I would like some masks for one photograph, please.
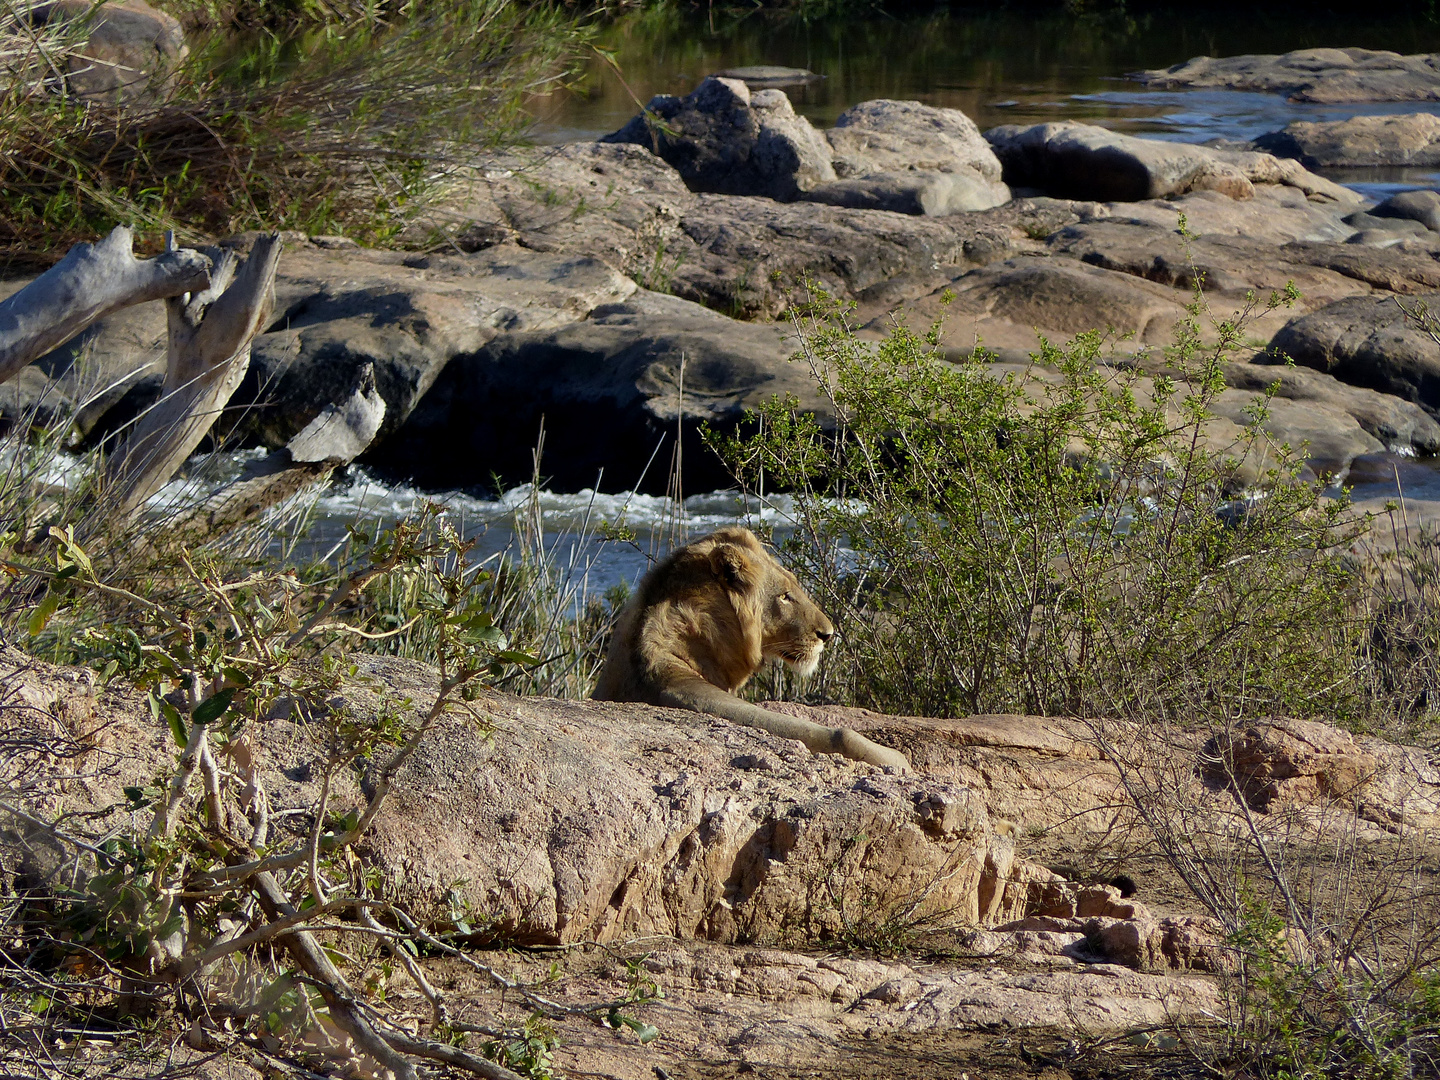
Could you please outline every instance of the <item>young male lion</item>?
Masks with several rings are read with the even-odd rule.
[[[767,659],[779,658],[805,676],[814,671],[826,642],[834,636],[834,626],[802,588],[793,574],[776,562],[749,529],[729,526],[678,549],[646,574],[620,616],[594,695],[595,700],[635,701],[702,712],[803,742],[812,752],[839,754],[880,766],[910,767],[903,754],[873,742],[847,728],[832,728],[769,711],[733,696]]]

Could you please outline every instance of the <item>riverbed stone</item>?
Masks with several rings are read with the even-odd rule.
[[[38,26],[76,23],[85,37],[82,49],[65,50],[60,60],[65,68],[65,88],[77,97],[116,103],[140,103],[161,99],[174,84],[175,74],[189,52],[180,22],[170,14],[151,7],[145,0],[105,0],[99,4],[86,0],[50,0],[30,8],[28,14]]]
[[[1345,120],[1317,122],[1295,120],[1280,131],[1261,136],[1253,142],[1256,148],[1281,157],[1299,159],[1306,167],[1440,167],[1440,115],[1426,112],[1404,114],[1354,117]]]
[[[1060,122],[1026,126],[1006,125],[992,129],[985,134],[1004,166],[1004,177],[1011,186],[1036,188],[1058,197],[1128,202],[1171,197],[1191,192],[1214,192],[1238,201],[1255,198],[1257,185],[1282,185],[1295,188],[1311,201],[1356,207],[1361,201],[1357,194],[1307,171],[1297,163],[1256,152],[1138,138],[1084,123]]]
[[[523,482],[532,475],[532,455],[543,421],[546,451],[540,470],[559,491],[601,486],[609,490],[666,491],[666,468],[678,427],[683,430],[686,488],[708,491],[728,484],[728,474],[700,442],[701,423],[729,431],[771,395],[793,395],[806,407],[824,413],[824,403],[806,364],[788,360],[798,347],[786,325],[742,323],[680,298],[642,291],[625,301],[597,307],[588,319],[567,327],[506,334],[482,348],[453,358],[407,423],[369,459],[386,473],[430,487],[473,487],[498,476],[504,483]]]
[[[1025,126],[1006,125],[989,130],[984,134],[1003,164],[1005,180],[1013,186],[1036,188],[1060,197],[1114,201],[1137,201],[1184,193],[1206,176],[1203,186],[1240,199],[1253,195],[1250,183],[1235,169],[1224,184],[1221,176],[1206,172],[1215,163],[1212,157],[1194,146],[1135,138],[1092,125],[1064,122]]]
[[[916,101],[878,99],[857,104],[841,114],[826,135],[833,150],[836,175],[843,178],[910,170],[973,175],[991,186],[1001,181],[1001,164],[973,121],[961,110],[928,106]]]
[[[1398,193],[1381,202],[1369,212],[1373,217],[1381,219],[1396,219],[1400,222],[1417,222],[1432,232],[1440,232],[1440,193],[1432,190],[1417,190]]]
[[[787,96],[778,88],[752,92],[744,81],[709,76],[686,98],[657,94],[629,124],[600,141],[644,146],[676,168],[690,190],[740,195],[758,195],[784,201],[792,200],[808,189],[835,179],[828,144],[806,119],[796,114]]]
[[[1199,56],[1169,68],[1136,72],[1130,77],[1154,88],[1211,88],[1282,93],[1296,102],[1339,103],[1419,101],[1440,101],[1440,54],[1402,55],[1396,52],[1349,47],[1301,49],[1284,54],[1248,54],[1222,58]]]
[[[816,187],[804,195],[806,201],[856,209],[882,210],[914,215],[940,216],[988,209],[1009,201],[1009,189],[1002,183],[990,183],[974,174],[914,170],[876,173],[839,180]]]
[[[1295,319],[1282,328],[1270,342],[1269,352],[1277,358],[1288,357],[1298,364],[1326,372],[1347,383],[1376,390],[1422,406],[1433,412],[1440,410],[1440,346],[1389,296],[1347,298]],[[1440,292],[1425,292],[1408,299],[1407,304],[1412,310],[1422,303],[1432,311],[1440,310]]]

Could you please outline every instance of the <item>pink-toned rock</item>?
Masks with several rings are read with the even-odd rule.
[[[1253,807],[1264,810],[1276,804],[1303,804],[1331,800],[1354,800],[1377,773],[1380,763],[1347,733],[1324,724],[1298,720],[1278,720],[1268,724],[1214,737],[1206,748],[1206,776],[1220,786],[1237,788]]]

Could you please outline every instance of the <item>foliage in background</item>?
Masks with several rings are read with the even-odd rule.
[[[1221,326],[1217,345],[1202,347],[1196,307],[1169,354],[1176,378],[1157,378],[1148,401],[1137,378],[1104,364],[1102,334],[1082,334],[1062,349],[1046,344],[1036,356],[1038,377],[995,376],[984,353],[957,367],[936,360],[937,331],[923,337],[899,326],[877,350],[853,337],[839,308],[820,299],[804,325],[805,352],[833,405],[839,426],[831,432],[790,403],[771,403],[757,434],[722,447],[743,482],[796,492],[800,527],[790,549],[804,580],[840,627],[821,692],[834,699],[907,715],[948,716],[990,712],[1131,717],[1143,710],[1181,711],[1207,700],[1244,714],[1330,715],[1349,706],[1355,631],[1349,608],[1354,576],[1340,558],[1344,505],[1301,477],[1302,461],[1254,423],[1238,445],[1217,447],[1209,437],[1209,403],[1225,388],[1219,365],[1244,334],[1240,323]]]
[[[36,38],[14,0],[0,0],[0,116],[0,259],[12,265],[50,263],[77,241],[96,238],[118,223],[133,224],[155,244],[162,229],[174,228],[184,243],[252,228],[341,233],[372,243],[394,237],[437,185],[487,152],[519,140],[530,123],[523,101],[563,77],[588,32],[580,21],[553,6],[506,0],[443,0],[394,25],[374,20],[320,28],[287,43],[266,34],[245,51],[224,55],[220,44],[195,52],[171,91],[150,102],[125,105],[78,101],[62,93],[57,76],[75,42],[58,32]]]

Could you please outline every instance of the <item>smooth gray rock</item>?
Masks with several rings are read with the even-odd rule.
[[[971,119],[959,110],[928,106],[918,102],[880,99],[860,103],[843,112],[826,135],[833,150],[837,177],[845,178],[909,170],[918,170],[971,175],[992,186],[1001,180],[1001,164]]]
[[[1386,218],[1418,222],[1430,231],[1440,232],[1440,193],[1428,190],[1417,190],[1399,193],[1387,199],[1371,210],[1370,214],[1377,218]]]
[[[676,169],[690,190],[739,195],[759,195],[783,201],[795,200],[803,191],[835,179],[828,144],[806,119],[797,115],[783,91],[771,89],[753,92],[740,80],[708,77],[685,99],[659,94],[628,125],[600,141],[611,143],[630,143],[645,146]]]
[[[1000,182],[989,183],[973,173],[947,173],[917,170],[870,174],[840,180],[814,188],[803,196],[805,201],[857,209],[884,210],[906,214],[939,217],[956,213],[986,210],[1009,201],[1008,187]]]
[[[773,65],[753,65],[728,69],[713,73],[714,77],[742,81],[752,90],[807,85],[821,81],[826,77],[806,69]]]
[[[637,489],[658,494],[666,489],[666,467],[679,423],[685,433],[685,490],[711,490],[731,482],[718,461],[703,451],[698,432],[702,422],[726,431],[771,395],[794,394],[806,407],[823,411],[823,402],[807,366],[788,360],[798,347],[784,325],[740,323],[680,298],[642,292],[624,302],[598,307],[588,320],[553,330],[506,334],[477,351],[454,358],[404,425],[368,459],[388,474],[436,488],[486,486],[496,475],[506,484],[531,478],[532,454],[543,418],[546,448],[540,471],[558,491],[595,487],[602,468],[604,490]],[[645,471],[653,453],[657,464]]]
[[[1308,167],[1432,167],[1440,164],[1440,116],[1432,113],[1412,113],[1399,115],[1359,116],[1340,121],[1318,122],[1296,121],[1280,131],[1261,136],[1253,142],[1256,148],[1279,156],[1298,159]]]
[[[1049,123],[1029,126],[1007,125],[989,130],[985,135],[1002,163],[1007,184],[1036,188],[1054,196],[1094,200],[1137,201],[1159,198],[1199,189],[1217,190],[1236,199],[1253,196],[1249,181],[1235,167],[1217,163],[1215,157],[1197,146],[1135,138],[1092,125],[1072,123]]]
[[[97,4],[87,0],[51,0],[30,9],[30,16],[39,26],[76,21],[85,37],[83,48],[64,56],[66,89],[78,97],[121,103],[137,103],[162,98],[174,84],[175,72],[189,53],[180,21],[140,0],[111,0]]]
[[[1165,69],[1138,72],[1129,76],[1148,86],[1160,88],[1215,88],[1283,93],[1296,102],[1339,103],[1440,100],[1440,54],[1418,54],[1406,56],[1393,52],[1351,48],[1312,48],[1282,54],[1250,54],[1221,58],[1201,56]]]
[[[1061,197],[1124,201],[1139,201],[1208,191],[1223,194],[1234,200],[1251,200],[1262,187],[1281,186],[1296,189],[1313,202],[1355,207],[1363,201],[1356,193],[1305,170],[1301,164],[1258,152],[1137,138],[1092,125],[1064,122],[1028,126],[1006,125],[985,133],[1003,164],[1005,180],[1014,186],[1035,187]]]
[[[1422,222],[1398,216],[1390,217],[1376,215],[1372,212],[1358,212],[1346,216],[1342,220],[1360,232],[1379,230],[1391,234],[1392,241],[1396,241],[1405,236],[1422,236],[1430,234],[1431,230]],[[1357,242],[1352,236],[1349,242]]]
[[[1381,443],[1387,451],[1427,456],[1440,452],[1440,424],[1419,405],[1392,395],[1345,383],[1331,375],[1308,367],[1228,362],[1221,369],[1228,388],[1253,394],[1275,387],[1274,401],[1285,401],[1301,409],[1316,405],[1322,410],[1343,413],[1354,419],[1360,428]],[[1305,414],[1301,411],[1271,418],[1292,424]]]
[[[1391,296],[1367,296],[1342,300],[1289,322],[1271,341],[1268,349],[1273,356],[1288,356],[1298,364],[1326,372],[1351,385],[1370,388],[1423,406],[1433,412],[1440,410],[1440,345],[1411,320]],[[1405,299],[1407,308],[1423,303],[1432,311],[1440,311],[1440,292],[1428,292]]]

